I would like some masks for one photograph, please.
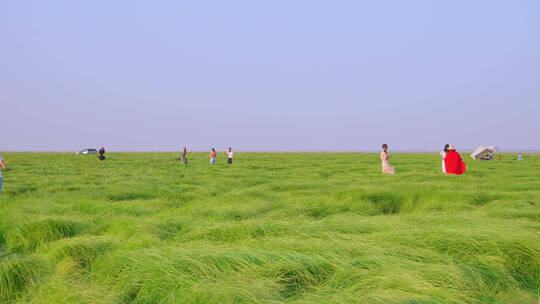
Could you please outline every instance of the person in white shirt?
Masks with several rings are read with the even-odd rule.
[[[445,173],[446,173],[445,162],[446,153],[448,152],[449,144],[447,144],[443,147],[445,148],[440,152],[440,156],[442,160],[442,172]]]
[[[388,148],[387,144],[383,144],[382,146],[382,150],[380,154],[380,158],[382,162],[382,173],[393,174],[391,175],[395,174],[395,168],[390,165],[389,160],[392,156],[390,156],[387,154]]]
[[[229,146],[228,151],[225,152],[226,156],[227,154],[228,160],[228,164],[232,164],[233,163],[234,153],[233,153],[231,148]]]
[[[1,166],[0,173],[0,194],[1,196],[2,184],[2,172],[1,174],[2,169],[7,169],[7,167],[4,161],[0,155],[0,168]]]

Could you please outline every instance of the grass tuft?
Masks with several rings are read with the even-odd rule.
[[[46,220],[42,220],[19,224],[19,225],[10,231],[7,237],[7,242],[10,250],[14,251],[29,252],[33,251],[40,245],[64,238],[73,237],[81,229],[80,224],[72,221],[47,219]]]
[[[82,238],[76,238],[64,239],[57,242],[47,251],[53,261],[59,262],[67,258],[81,266],[83,268],[90,268],[93,264],[96,258],[112,250],[115,245],[111,241],[93,237],[86,237]]]
[[[335,266],[327,262],[319,262],[307,261],[288,261],[274,264],[268,271],[268,275],[275,280],[282,286],[281,293],[285,299],[300,295],[302,292],[316,289],[320,285],[324,283],[331,275],[335,270]]]
[[[23,292],[29,287],[36,287],[40,278],[51,271],[50,265],[45,261],[33,257],[16,255],[11,255],[11,256],[4,258],[0,262],[0,302],[9,302],[13,301],[22,295]]]

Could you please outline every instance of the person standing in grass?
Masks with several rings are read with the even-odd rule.
[[[213,147],[210,153],[210,164],[215,164],[216,162],[216,152],[214,148]]]
[[[519,153],[517,157],[517,160],[521,160],[519,161],[523,160],[523,158],[522,153]]]
[[[231,148],[229,146],[228,151],[225,152],[226,156],[227,154],[228,160],[228,164],[232,164],[233,163],[234,153],[233,153]]]
[[[382,146],[382,150],[380,154],[380,158],[382,162],[382,173],[393,174],[391,175],[395,174],[395,169],[392,167],[390,165],[388,160],[392,157],[387,154],[388,147],[387,144],[383,144]]]
[[[449,144],[447,144],[443,147],[445,148],[440,152],[440,156],[442,161],[442,172],[445,173],[446,173],[445,164],[445,158],[447,151],[448,153]]]
[[[185,146],[184,145],[180,159],[180,162],[187,165],[188,163],[186,156],[187,154],[187,150]]]
[[[454,145],[450,145],[446,154],[445,161],[446,174],[454,174],[459,175],[463,174],[466,170],[466,166],[458,152],[456,152],[455,147]]]
[[[104,147],[101,147],[99,151],[99,155],[98,157],[99,161],[101,161],[105,160],[105,155],[104,157],[105,151]]]
[[[2,186],[2,175],[1,171],[7,169],[7,167],[2,157],[0,155],[0,168],[1,166],[0,173],[0,194],[1,196]]]

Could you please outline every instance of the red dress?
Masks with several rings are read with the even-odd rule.
[[[456,151],[450,151],[447,152],[445,159],[445,163],[446,173],[449,174],[455,174],[459,175],[463,174],[466,170],[466,166],[461,157]]]

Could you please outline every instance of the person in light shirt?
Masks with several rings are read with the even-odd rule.
[[[3,168],[3,170],[7,169],[7,167],[4,161],[0,155],[0,168],[1,166],[0,173],[0,194],[1,196],[2,184],[2,174],[1,172]]]
[[[389,160],[392,156],[389,156],[387,152],[388,152],[388,146],[387,144],[383,144],[382,146],[382,150],[380,154],[380,158],[382,163],[382,173],[391,174],[395,174],[395,168],[390,165]]]
[[[226,156],[227,154],[228,160],[228,164],[232,164],[233,162],[234,157],[234,153],[233,153],[231,148],[229,146],[228,151],[225,152]]]
[[[446,174],[445,162],[445,158],[448,151],[449,145],[450,144],[446,144],[444,147],[444,149],[440,152],[440,156],[442,161],[442,172]]]

